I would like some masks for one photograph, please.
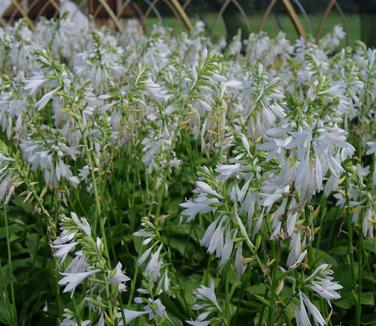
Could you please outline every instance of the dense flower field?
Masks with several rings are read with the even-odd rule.
[[[351,48],[340,48],[343,31],[338,27],[318,43],[301,39],[291,44],[281,33],[276,40],[262,34],[252,34],[247,41],[214,42],[206,36],[200,22],[191,33],[177,34],[156,26],[150,36],[145,36],[134,23],[118,34],[90,27],[81,31],[65,19],[41,22],[33,31],[23,22],[0,30],[0,198],[1,202],[0,255],[0,324],[13,325],[273,325],[373,325],[376,318],[374,299],[376,291],[376,245],[374,234],[376,219],[376,52],[360,43]]]

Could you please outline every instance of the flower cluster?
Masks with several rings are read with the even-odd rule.
[[[66,325],[210,325],[341,324],[343,318],[354,318],[349,323],[356,325],[372,320],[375,288],[376,158],[376,52],[359,42],[351,47],[342,47],[344,34],[340,26],[318,43],[309,36],[291,42],[282,32],[274,39],[263,33],[249,35],[249,39],[216,42],[207,36],[200,21],[190,33],[175,33],[167,28],[155,26],[147,36],[134,21],[126,25],[120,34],[97,28],[86,22],[76,27],[64,16],[57,20],[41,21],[33,30],[23,21],[0,29],[0,156],[1,246],[8,249],[0,253],[0,323],[14,324],[46,323]],[[32,281],[45,272],[53,291],[40,288]],[[35,293],[27,300],[20,294],[25,282]]]

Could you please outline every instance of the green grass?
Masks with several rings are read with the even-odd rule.
[[[335,25],[341,25],[348,35],[347,37],[350,44],[359,39],[361,35],[361,28],[359,15],[354,14],[345,16],[345,23],[341,16],[333,13],[328,18],[323,27],[320,35],[322,36],[330,32]],[[279,15],[275,17],[269,16],[266,22],[263,30],[271,36],[276,36],[279,30],[277,20],[281,26],[281,30],[285,32],[289,40],[295,40],[298,35],[288,15]],[[218,38],[226,35],[226,30],[225,25],[222,19],[217,20],[217,15],[212,13],[208,13],[203,15],[207,28],[214,38]],[[162,23],[164,26],[173,28],[178,32],[186,30],[186,28],[183,22],[173,17],[164,17]],[[253,33],[259,31],[260,22],[262,18],[262,14],[258,14],[250,15],[249,20],[250,29]],[[311,15],[309,16],[312,28],[312,34],[315,35],[319,27],[322,15]],[[153,24],[160,23],[159,19],[153,17],[149,17],[146,23],[146,28],[149,32]],[[305,31],[310,34],[310,29],[302,16],[299,17],[304,26]],[[197,18],[190,18],[193,24],[199,19]]]

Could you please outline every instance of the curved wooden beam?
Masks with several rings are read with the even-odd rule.
[[[348,27],[347,22],[345,16],[340,6],[336,0],[331,0],[328,5],[321,19],[316,33],[315,38],[317,42],[319,41],[322,30],[327,20],[329,15],[333,8],[335,6],[340,15],[343,22],[346,34],[346,41],[348,45],[349,43]]]
[[[267,19],[276,3],[277,0],[272,0],[269,4],[265,13],[262,18],[260,22],[259,29],[259,31],[261,31],[263,30]]]
[[[231,0],[226,0],[224,4],[222,6],[218,14],[217,14],[215,22],[213,26],[213,30],[215,30],[218,24],[220,19],[222,18],[223,20],[223,14],[227,7],[231,2]],[[226,30],[226,35],[228,31],[227,32],[227,27]]]
[[[300,1],[301,0],[293,0],[293,1],[298,8],[299,10],[302,14],[305,20],[309,30],[310,35],[311,34],[313,34],[313,31],[311,21],[304,7]]]
[[[148,0],[144,0],[149,6],[147,10],[145,12],[142,17],[142,25],[145,26],[146,26],[146,21],[152,11],[155,13],[160,23],[163,24],[162,16],[160,14],[158,10],[155,5],[158,1],[159,0],[154,0],[151,2]]]
[[[170,0],[172,4],[175,8],[179,15],[180,15],[189,31],[193,30],[192,29],[192,25],[191,22],[186,13],[178,1],[179,0]]]
[[[331,0],[326,8],[324,12],[324,14],[321,19],[315,37],[317,42],[319,40],[322,29],[333,7],[336,1],[337,0]]]
[[[303,37],[304,39],[306,36],[306,34],[299,18],[297,14],[290,1],[288,0],[282,0],[283,3],[286,9],[295,28],[299,36]]]
[[[18,3],[17,0],[12,0],[12,4],[15,6],[16,10],[17,10],[22,14],[23,18],[25,18],[32,28],[36,27],[35,26],[35,25],[30,19],[28,16],[27,12],[24,10],[23,6]]]
[[[121,26],[119,21],[113,11],[110,7],[105,0],[99,0],[99,1],[103,7],[107,12],[109,16],[113,21],[115,25],[119,32],[120,30],[121,32]]]

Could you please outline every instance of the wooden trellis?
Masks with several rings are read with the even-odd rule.
[[[150,15],[153,14],[163,21],[163,17],[159,13],[157,6],[160,3],[166,4],[178,21],[182,20],[189,31],[192,27],[192,23],[187,13],[191,6],[191,0],[177,1],[179,0],[143,0],[148,4],[147,8],[142,10],[136,1],[126,0],[82,0],[76,3],[79,10],[86,14],[99,25],[109,24],[120,30],[121,28],[121,20],[129,18],[137,18],[143,26]],[[52,18],[59,15],[61,2],[58,0],[8,0],[9,4],[0,14],[0,23],[13,23],[16,19],[24,18],[28,20],[32,26],[40,17]],[[283,5],[298,35],[304,37],[306,36],[306,31],[299,15],[305,18],[306,24],[309,19],[302,6],[299,0],[271,0],[260,20],[259,25],[260,31],[264,28],[266,20],[270,16],[274,16],[273,11],[274,6],[280,1]],[[217,24],[222,21],[229,5],[232,4],[238,11],[242,19],[248,24],[252,16],[244,10],[238,0],[223,0],[221,6],[218,11],[213,29],[215,29]],[[328,4],[326,9],[323,14],[320,24],[314,35],[318,38],[329,15],[335,8],[343,18],[345,30],[347,25],[341,8],[336,0],[328,0]],[[295,7],[299,9],[297,13]]]

